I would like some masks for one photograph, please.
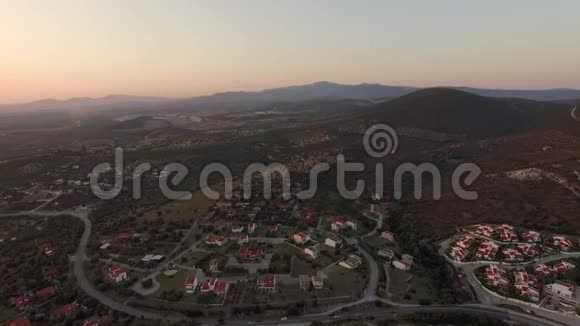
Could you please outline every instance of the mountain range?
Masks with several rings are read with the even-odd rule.
[[[269,89],[253,92],[224,92],[211,95],[188,98],[171,98],[147,96],[111,95],[99,98],[74,98],[66,100],[58,100],[50,99],[21,104],[8,104],[0,105],[0,112],[28,112],[37,110],[112,109],[110,110],[137,109],[199,110],[203,111],[222,110],[235,110],[246,109],[253,106],[279,102],[294,102],[314,100],[330,100],[353,99],[377,101],[403,96],[417,91],[422,88],[399,86],[389,86],[377,84],[369,84],[347,85],[323,81],[311,84]],[[448,87],[450,88],[488,97],[519,98],[542,101],[560,101],[580,98],[580,90],[570,89],[516,90],[498,89],[485,89],[465,87]]]

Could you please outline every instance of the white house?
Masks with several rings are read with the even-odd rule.
[[[304,250],[304,254],[309,257],[313,259],[316,259],[318,256],[318,249],[315,247],[306,247]]]
[[[325,239],[325,245],[330,247],[335,248],[340,247],[342,243],[342,239],[338,237],[330,237]]]
[[[362,258],[356,255],[349,255],[347,259],[340,262],[339,265],[340,266],[349,269],[355,269],[361,265],[362,263]]]
[[[570,283],[562,281],[558,281],[551,284],[546,285],[544,288],[546,292],[554,295],[562,299],[573,301],[575,301],[575,286]]]
[[[185,281],[185,293],[188,294],[193,294],[198,285],[198,281],[195,275],[189,275]]]
[[[306,231],[302,231],[295,234],[294,234],[293,238],[295,243],[299,244],[303,244],[309,241],[310,241],[310,233]]]
[[[109,266],[107,269],[107,275],[110,281],[117,283],[119,283],[128,279],[127,273],[126,270],[119,266]]]

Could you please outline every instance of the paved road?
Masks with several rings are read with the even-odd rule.
[[[97,290],[87,276],[84,268],[84,264],[87,260],[86,250],[89,242],[92,230],[92,224],[89,217],[89,209],[80,208],[80,209],[57,211],[42,211],[38,210],[9,214],[0,214],[1,218],[25,216],[50,217],[63,216],[63,215],[76,217],[82,221],[84,225],[84,230],[80,241],[74,256],[72,257],[74,274],[80,287],[90,296],[109,308],[140,318],[153,319],[160,319],[174,321],[185,320],[184,316],[174,313],[158,312],[154,312],[137,309],[116,301],[105,294]]]
[[[344,308],[375,301],[379,301],[392,306],[378,311],[340,316],[340,319],[371,316],[378,317],[391,315],[395,313],[434,312],[450,311],[479,312],[531,325],[567,325],[556,320],[564,320],[563,316],[559,314],[555,321],[546,319],[500,307],[483,305],[428,306],[408,305],[399,304],[376,296],[376,288],[378,284],[378,276],[379,270],[376,261],[362,248],[356,244],[361,253],[367,261],[369,268],[369,281],[364,297],[358,301],[329,310],[321,314],[313,315],[307,315],[285,321],[275,320],[266,320],[255,323],[259,325],[297,325],[304,324],[314,321],[321,321],[334,319],[332,315]],[[0,214],[0,217],[35,216],[45,216],[52,217],[64,215],[74,216],[82,221],[84,225],[84,230],[73,260],[74,268],[74,274],[80,287],[90,296],[109,308],[140,318],[173,321],[187,320],[189,318],[177,313],[148,311],[128,306],[109,297],[95,288],[87,277],[83,266],[87,259],[86,250],[92,231],[92,224],[89,218],[89,210],[85,209],[62,211],[39,211],[8,214]],[[227,325],[247,325],[249,321],[227,320]],[[216,320],[208,319],[199,320],[206,325],[214,325]]]
[[[573,108],[571,112],[571,117],[576,120],[579,121],[580,121],[580,116],[579,118],[576,114],[576,112],[578,108],[578,106],[577,106]]]

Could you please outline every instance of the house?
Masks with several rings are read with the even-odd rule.
[[[42,269],[42,274],[45,279],[49,279],[58,276],[59,272],[59,271],[55,266],[49,265],[51,266],[43,266]]]
[[[406,254],[402,254],[401,260],[393,260],[392,265],[396,268],[401,270],[406,271],[410,270],[412,266],[414,261],[414,257],[410,255]]]
[[[340,262],[339,265],[345,268],[353,270],[357,268],[361,265],[362,265],[362,258],[356,255],[349,255],[346,259]]]
[[[524,259],[524,257],[522,253],[517,250],[513,248],[507,248],[501,251],[503,255],[505,260],[512,261],[523,261]]]
[[[386,229],[381,232],[381,237],[391,242],[394,242],[394,235],[392,231]]]
[[[113,265],[112,266],[108,266],[106,269],[106,277],[110,282],[119,283],[128,280],[127,271],[123,268],[119,266]]]
[[[301,231],[293,235],[294,242],[298,244],[303,244],[309,241],[310,241],[310,233],[306,231]]]
[[[312,285],[314,289],[322,289],[324,284],[324,281],[322,277],[318,274],[314,275],[311,278]]]
[[[127,241],[137,236],[133,231],[123,231],[125,232],[120,232],[116,234],[115,238],[122,241]]]
[[[46,298],[50,297],[56,293],[57,289],[57,287],[53,286],[48,286],[37,291],[36,293],[37,297],[42,298]]]
[[[485,271],[488,284],[492,285],[493,286],[506,286],[510,284],[509,280],[502,275],[506,273],[505,272],[502,268],[497,265],[493,264],[491,264],[486,267]]]
[[[342,230],[345,226],[345,221],[344,217],[340,216],[335,216],[331,217],[331,229],[334,231],[338,231]]]
[[[299,285],[302,290],[309,290],[311,287],[311,278],[307,275],[299,275]]]
[[[449,250],[449,255],[453,260],[458,261],[463,261],[467,255],[468,253],[466,249],[459,247],[450,247]]]
[[[255,230],[257,225],[255,224],[257,223],[249,223],[247,227],[248,231],[246,231],[250,234],[252,234]]]
[[[319,252],[317,247],[306,247],[304,250],[304,254],[312,259],[316,259],[318,256]]]
[[[220,280],[217,278],[210,278],[203,283],[200,288],[201,293],[207,293],[212,292],[218,295],[223,296],[226,294],[229,287],[229,283],[228,282],[224,280]]]
[[[201,293],[204,293],[213,292],[219,280],[218,278],[210,278],[203,283],[200,288]]]
[[[485,237],[490,238],[492,237],[494,231],[490,226],[486,225],[480,225],[476,227],[475,233],[476,233]]]
[[[186,278],[184,286],[185,286],[185,293],[188,294],[193,294],[198,285],[198,281],[195,275],[191,274]]]
[[[474,239],[474,238],[468,235],[463,235],[456,241],[455,246],[460,247],[458,248],[466,249],[470,246]]]
[[[233,227],[232,225],[231,232],[234,233],[240,233],[244,230],[244,226],[240,225],[234,225]]]
[[[554,235],[553,238],[553,244],[558,247],[563,251],[568,251],[573,245],[573,244],[570,240],[563,236],[559,235]]]
[[[28,294],[24,294],[16,297],[12,297],[10,300],[11,305],[15,307],[17,309],[22,309],[26,307],[31,304],[31,299],[29,295]]]
[[[539,247],[537,245],[528,243],[521,243],[516,246],[517,249],[525,255],[529,257],[532,257],[538,255],[539,251]]]
[[[225,242],[225,237],[223,236],[209,235],[206,241],[206,244],[211,245],[215,245],[221,247]]]
[[[41,247],[40,247],[43,254],[49,257],[54,255],[55,251],[55,247],[50,243],[47,242],[47,243],[42,244]]]
[[[336,248],[341,246],[342,244],[342,240],[340,237],[334,236],[332,236],[325,239],[325,245],[329,247]]]
[[[347,221],[346,224],[346,226],[351,228],[351,229],[356,231],[358,227],[359,226],[355,223],[357,222],[351,221]]]
[[[247,244],[249,242],[249,238],[248,234],[247,234],[243,233],[245,234],[240,234],[239,241],[238,239],[238,244],[243,245],[243,244]]]
[[[409,271],[410,270],[412,266],[412,262],[411,262],[404,260],[393,260],[392,265],[394,267],[400,270],[407,271]]]
[[[239,251],[239,257],[245,259],[249,259],[253,260],[264,257],[265,255],[265,251],[263,248],[251,249],[247,247],[241,247]]]
[[[560,262],[554,265],[552,269],[554,272],[559,273],[563,273],[570,269],[574,268],[576,266],[566,261],[560,261]]]
[[[492,241],[485,241],[481,243],[477,251],[476,256],[479,259],[494,260],[496,255],[499,248],[498,244]]]
[[[538,290],[527,283],[521,282],[516,282],[514,285],[517,294],[523,297],[527,297],[530,301],[535,302],[539,302],[540,300],[540,294]]]
[[[32,324],[30,320],[27,317],[23,316],[19,316],[12,320],[7,323],[6,322],[6,326],[31,326]]]
[[[209,271],[212,273],[218,273],[219,271],[219,263],[217,258],[215,258],[211,260],[209,264]]]
[[[538,264],[533,267],[536,274],[541,277],[549,275],[551,271],[549,267],[546,265],[541,263],[539,264]]]
[[[90,320],[86,320],[80,325],[83,326],[98,326],[100,325],[96,322]]]
[[[541,238],[540,233],[535,231],[530,230],[522,233],[522,237],[525,241],[529,243],[533,243],[540,242],[541,240]]]
[[[537,280],[535,276],[531,275],[524,271],[519,270],[515,270],[513,274],[515,283],[523,283],[527,284],[532,285],[537,283]]]
[[[268,225],[267,227],[267,231],[268,233],[272,233],[277,232],[278,228],[277,225]]]
[[[503,225],[501,226],[496,228],[496,233],[497,231],[500,240],[504,242],[517,242],[519,239],[517,235],[513,230],[508,228]]]
[[[544,291],[548,294],[555,296],[560,299],[572,303],[576,303],[575,289],[575,285],[571,283],[563,281],[558,281],[554,283],[549,284],[544,287]]]
[[[257,280],[257,289],[261,291],[270,292],[274,292],[276,289],[276,276],[273,274],[259,274]]]
[[[384,258],[389,261],[393,259],[395,255],[395,254],[392,250],[388,249],[382,249],[377,252],[377,254],[378,256]]]
[[[71,303],[73,304],[69,304],[61,306],[53,311],[52,315],[56,318],[60,319],[64,318],[72,313],[76,312],[79,306],[75,303]]]

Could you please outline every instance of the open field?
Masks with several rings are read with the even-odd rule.
[[[397,301],[407,303],[419,303],[425,301],[434,302],[437,298],[433,296],[435,292],[429,279],[417,276],[410,273],[393,268],[389,268],[390,282],[389,290],[392,294],[394,299]]]
[[[333,266],[325,272],[328,278],[324,281],[329,285],[325,285],[333,291],[334,296],[360,296],[366,284],[366,275],[363,275],[354,270],[350,270],[340,266]]]
[[[148,210],[143,213],[143,218],[147,221],[152,221],[160,219],[164,220],[166,222],[186,220],[196,217],[205,217],[209,209],[214,205],[215,201],[208,198],[200,191],[192,192],[192,198],[188,200],[178,200],[172,201],[155,208]],[[213,190],[223,193],[225,187],[222,182],[211,187]]]
[[[192,271],[185,270],[175,268],[178,272],[174,275],[170,277],[166,276],[162,273],[158,275],[156,279],[159,282],[160,286],[159,290],[155,292],[152,296],[156,298],[160,299],[164,291],[170,291],[174,290],[179,291],[184,291],[185,280]]]

